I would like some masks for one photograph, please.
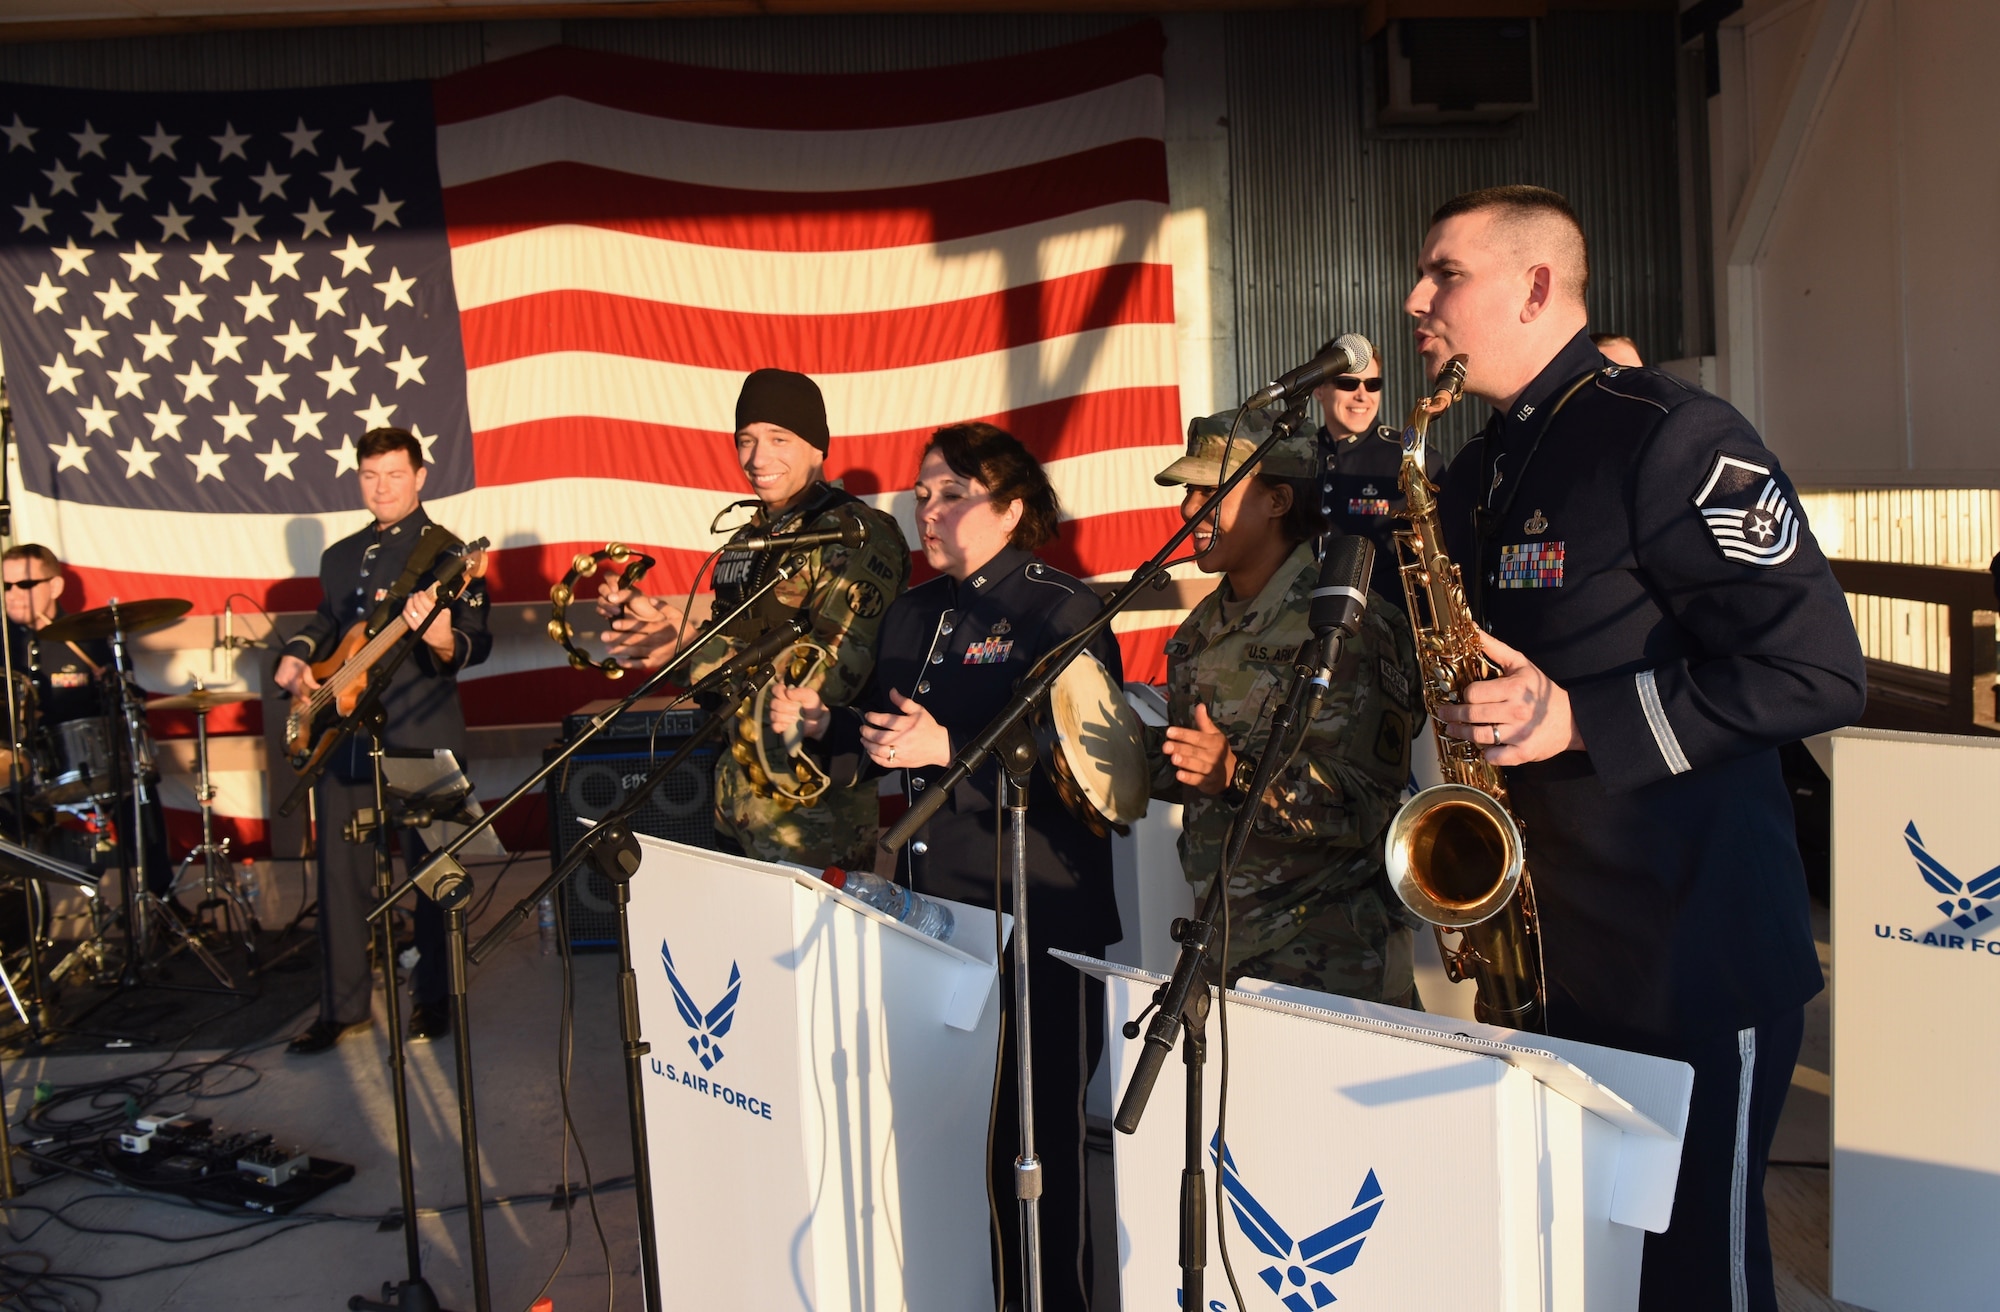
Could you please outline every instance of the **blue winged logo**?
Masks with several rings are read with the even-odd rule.
[[[1223,1149],[1218,1162],[1224,1191],[1240,1229],[1253,1245],[1273,1262],[1257,1274],[1290,1312],[1310,1312],[1338,1301],[1325,1280],[1355,1264],[1367,1235],[1377,1219],[1386,1198],[1373,1170],[1369,1170],[1346,1216],[1298,1241],[1247,1190],[1230,1151]],[[1216,1157],[1220,1137],[1211,1139],[1211,1158]]]
[[[712,1070],[726,1055],[719,1041],[727,1035],[733,1023],[734,1013],[741,989],[741,975],[737,964],[733,961],[723,998],[705,1012],[698,1006],[678,975],[667,943],[663,938],[661,957],[679,1014],[693,1032],[687,1043],[705,1070]]]
[[[1953,874],[1927,850],[1913,821],[1906,826],[1904,839],[1924,881],[1945,899],[1937,904],[1939,910],[1961,929],[1969,930],[1994,917],[1994,911],[1984,903],[2000,894],[2000,865],[1970,880],[1962,880]]]

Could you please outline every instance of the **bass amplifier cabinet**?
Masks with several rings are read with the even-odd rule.
[[[622,804],[655,768],[695,731],[698,713],[690,709],[662,710],[666,699],[647,699],[616,719],[545,781],[551,860],[559,860],[598,819]],[[720,744],[703,744],[657,788],[630,821],[635,832],[706,848],[714,847],[714,771]],[[565,909],[571,946],[578,949],[615,948],[617,922],[612,890],[602,875],[586,864],[564,886]],[[610,700],[590,704],[564,720],[562,740],[548,751],[547,760],[581,733],[594,717],[617,703]]]

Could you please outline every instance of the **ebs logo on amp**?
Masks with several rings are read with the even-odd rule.
[[[1875,923],[1876,937],[1919,946],[2000,956],[2000,923],[1990,902],[2000,895],[2000,865],[1970,878],[1960,878],[1928,849],[1913,820],[1907,826],[1902,836],[1924,883],[1943,899],[1934,904],[1945,922],[1925,930]],[[1953,927],[1965,933],[1951,933]]]
[[[1270,1262],[1256,1274],[1288,1312],[1312,1312],[1338,1301],[1327,1280],[1354,1265],[1386,1199],[1374,1171],[1369,1169],[1346,1215],[1297,1241],[1247,1187],[1231,1152],[1223,1149],[1217,1162],[1222,1178],[1222,1188],[1241,1232]],[[1211,1158],[1216,1159],[1220,1138],[1211,1138]]]
[[[683,982],[673,960],[668,942],[662,940],[661,960],[680,1018],[691,1032],[686,1042],[704,1072],[713,1071],[726,1057],[721,1042],[732,1030],[742,989],[742,978],[738,963],[732,962],[722,996],[713,1006],[703,1009]],[[708,1096],[767,1121],[772,1118],[771,1102],[741,1092],[692,1069],[679,1069],[673,1064],[654,1057],[650,1063],[655,1074],[692,1093]]]

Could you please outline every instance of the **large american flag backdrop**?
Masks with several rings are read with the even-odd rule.
[[[0,85],[0,335],[19,457],[16,539],[48,543],[69,563],[71,608],[118,597],[185,596],[198,612],[311,609],[320,549],[361,527],[353,443],[368,427],[395,423],[419,434],[431,460],[426,506],[461,535],[492,538],[495,603],[540,603],[575,553],[619,539],[657,556],[654,590],[685,590],[711,547],[715,512],[746,492],[728,435],[741,376],[769,364],[811,373],[828,398],[831,474],[911,524],[909,488],[922,442],[940,423],[983,418],[1019,434],[1050,468],[1068,517],[1051,559],[1088,578],[1119,578],[1177,523],[1170,497],[1150,481],[1179,441],[1159,28],[1146,23],[1088,42],[985,63],[871,75],[776,75],[682,66],[556,47],[436,81],[251,93],[133,95]],[[517,624],[462,684],[473,725],[545,723],[616,686],[564,668],[559,648]],[[243,843],[263,838],[266,780],[241,770],[221,777],[219,806]],[[1130,677],[1163,677],[1161,613],[1120,628]],[[473,769],[486,797],[506,790],[529,762],[487,759]],[[208,657],[153,667],[158,692],[180,691]],[[259,733],[256,707],[214,728]]]

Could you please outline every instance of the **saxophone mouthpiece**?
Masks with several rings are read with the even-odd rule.
[[[1440,370],[1432,390],[1432,400],[1442,398],[1447,406],[1461,398],[1466,376],[1467,355],[1459,354],[1451,357]]]

